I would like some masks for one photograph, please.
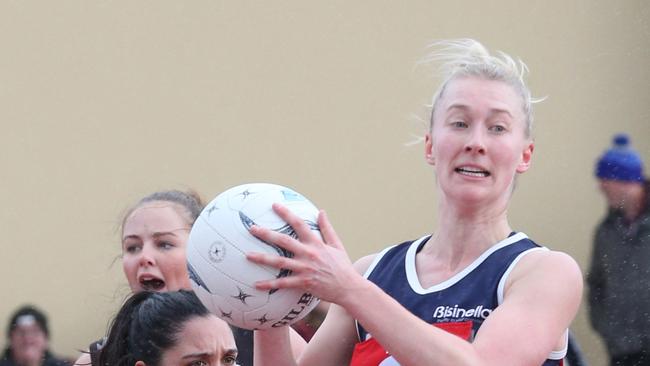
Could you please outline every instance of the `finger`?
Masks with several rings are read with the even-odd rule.
[[[277,270],[281,271],[288,270],[293,273],[297,273],[304,269],[304,266],[299,262],[293,259],[279,256],[266,254],[257,252],[251,252],[246,254],[246,257],[249,261],[259,265],[275,268]]]
[[[318,224],[325,243],[336,248],[343,249],[344,248],[338,236],[330,222],[325,211],[321,210],[318,217]]]
[[[269,229],[255,225],[248,229],[250,233],[259,239],[266,243],[270,243],[278,246],[284,249],[294,253],[294,255],[303,254],[306,247],[295,239],[285,234],[279,233]]]
[[[313,242],[317,238],[314,233],[303,219],[291,212],[287,207],[283,205],[278,203],[274,203],[272,207],[276,214],[291,226],[295,231],[298,236],[298,238],[302,243]]]
[[[256,281],[254,284],[255,288],[259,290],[266,290],[286,288],[295,288],[308,289],[306,285],[306,281],[302,278],[298,276],[290,276],[277,279],[270,280]]]

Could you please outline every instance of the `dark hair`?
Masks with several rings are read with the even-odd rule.
[[[182,329],[185,322],[195,317],[207,317],[209,312],[192,291],[183,290],[163,293],[143,291],[135,294],[127,299],[113,320],[104,346],[99,352],[99,366],[131,366],[138,361],[142,361],[149,365],[158,365],[163,352],[176,344],[178,340],[178,334]]]
[[[9,337],[11,332],[19,325],[20,320],[24,317],[30,317],[42,330],[45,334],[48,339],[49,337],[48,321],[45,314],[39,309],[32,305],[24,305],[15,311],[11,318],[9,323],[7,327],[7,336]]]
[[[126,219],[138,208],[147,203],[154,202],[167,202],[175,204],[182,208],[184,211],[182,215],[184,214],[186,220],[190,226],[193,225],[203,209],[204,205],[200,196],[195,191],[189,191],[185,192],[177,190],[168,190],[166,191],[159,191],[148,195],[139,200],[136,204],[127,211],[123,218],[121,223],[123,228]]]

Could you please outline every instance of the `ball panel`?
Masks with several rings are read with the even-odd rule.
[[[282,289],[271,295],[268,303],[274,306],[263,307],[249,311],[244,312],[244,320],[248,325],[252,324],[258,329],[267,329],[271,327],[278,327],[291,324],[301,319],[311,311],[318,304],[319,300],[308,292],[292,289]]]
[[[255,308],[267,304],[269,295],[268,291],[262,291],[255,289],[248,276],[252,274],[256,278],[269,278],[269,275],[258,266],[249,266],[249,263],[243,255],[236,250],[229,254],[226,248],[222,261],[215,263],[210,254],[205,255],[205,250],[201,251],[199,247],[192,246],[187,248],[188,266],[191,276],[202,280],[192,279],[198,286],[204,288],[212,294],[220,297],[231,306],[240,308],[245,307]],[[240,269],[246,268],[245,273]]]
[[[259,291],[254,288],[255,281],[290,275],[290,271],[258,265],[247,260],[245,254],[252,251],[288,256],[293,254],[271,244],[263,242],[250,234],[249,229],[253,224],[261,226],[296,237],[295,231],[272,210],[271,205],[276,202],[283,204],[308,223],[312,230],[319,232],[317,222],[318,210],[308,199],[289,188],[267,183],[253,183],[231,188],[219,195],[207,205],[192,228],[188,245],[188,268],[193,278],[192,284],[203,303],[214,313],[235,326],[248,329],[260,329],[288,325],[300,319],[318,304],[318,299],[299,289],[285,289],[266,291]]]
[[[273,267],[258,265],[250,262],[245,258],[246,252],[255,251],[270,254],[276,253],[273,249],[266,246],[257,246],[245,245],[257,239],[249,233],[243,236],[230,230],[231,235],[227,235],[225,230],[218,231],[201,215],[197,220],[190,234],[190,241],[198,252],[215,270],[223,272],[230,276],[236,281],[247,284],[246,279],[252,277],[263,279],[270,279],[274,278],[278,275],[279,271]],[[223,215],[215,214],[215,216],[226,216],[221,219],[224,225],[227,228],[228,215]],[[246,273],[242,273],[238,268],[247,268]],[[244,278],[237,276],[237,274],[241,274]]]

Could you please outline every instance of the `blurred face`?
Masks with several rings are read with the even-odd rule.
[[[191,289],[186,262],[186,248],[190,227],[185,217],[178,212],[179,208],[175,204],[166,202],[151,202],[135,209],[126,219],[123,227],[122,248],[122,259],[123,269],[132,291],[137,292],[144,290],[155,291],[174,291],[182,289]]]
[[[181,332],[177,335],[178,343],[170,349],[164,351],[161,358],[160,366],[231,366],[236,364],[237,350],[233,335],[227,323],[211,314],[206,317],[196,317],[186,322]],[[145,366],[144,362],[139,361],[135,366]]]
[[[35,323],[31,323],[31,324],[19,325],[10,333],[10,340],[13,357],[17,363],[27,365],[36,364],[40,364],[48,345],[48,340],[43,330]]]
[[[600,180],[600,187],[607,200],[609,206],[613,208],[620,209],[637,204],[640,199],[643,195],[643,185],[636,182],[628,182],[612,180]]]
[[[470,77],[450,81],[436,107],[432,129],[425,139],[425,155],[428,162],[435,167],[438,184],[445,197],[457,202],[471,203],[488,202],[499,200],[505,202],[509,199],[516,173],[522,173],[528,170],[533,149],[533,143],[526,137],[525,122],[521,97],[506,83]]]

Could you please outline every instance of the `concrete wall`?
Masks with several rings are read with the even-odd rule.
[[[423,129],[418,119],[427,119],[425,106],[437,85],[427,68],[413,68],[435,39],[471,37],[525,59],[531,71],[530,84],[535,95],[549,97],[536,107],[536,147],[532,170],[522,176],[509,213],[513,226],[548,246],[572,254],[585,269],[589,261],[592,229],[606,209],[592,176],[593,162],[617,131],[629,132],[637,149],[649,160],[650,3],[642,0],[597,1],[405,1],[304,1],[120,1],[0,2],[0,86],[1,248],[0,323],[4,327],[11,311],[27,301],[45,308],[51,317],[54,351],[72,356],[103,334],[108,322],[128,291],[117,257],[121,251],[116,228],[124,209],[144,194],[164,188],[194,188],[209,199],[231,185],[262,180],[292,186],[327,210],[353,258],[435,230],[434,176],[423,160],[422,145],[407,146]],[[587,324],[583,310],[572,327],[594,365],[606,365],[600,342]]]

